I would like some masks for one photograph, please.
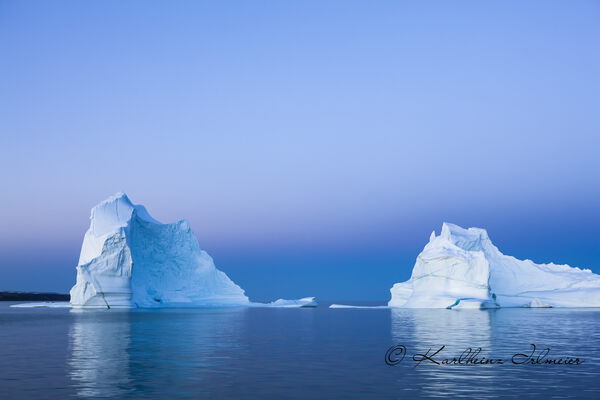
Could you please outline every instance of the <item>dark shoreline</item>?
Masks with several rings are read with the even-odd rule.
[[[25,292],[0,292],[0,301],[70,301],[70,294],[48,293],[39,293],[33,292],[29,293]]]

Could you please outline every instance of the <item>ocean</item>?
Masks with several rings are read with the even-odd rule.
[[[329,309],[326,302],[316,308],[284,309],[252,308],[73,311],[69,309],[31,308],[11,308],[5,302],[0,304],[0,399],[7,399],[332,399],[526,398],[553,399],[600,399],[600,309],[405,310],[401,309]]]

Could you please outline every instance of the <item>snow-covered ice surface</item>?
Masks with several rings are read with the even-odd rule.
[[[391,299],[387,305],[394,307],[419,308],[487,308],[510,307],[600,307],[600,275],[594,274],[590,270],[555,264],[537,264],[529,260],[521,260],[502,254],[492,243],[484,229],[474,228],[464,229],[456,225],[444,223],[439,237],[432,231],[429,242],[418,256],[410,280],[395,284],[391,289]]]
[[[198,241],[185,220],[169,224],[163,224],[152,218],[143,206],[133,204],[125,194],[119,193],[96,205],[91,211],[90,226],[85,235],[77,268],[76,284],[71,290],[71,305],[76,308],[122,308],[251,306],[256,304],[250,302],[244,291],[224,273],[216,268],[211,257],[199,247]],[[299,300],[297,307],[305,305]],[[284,303],[284,307],[290,307],[289,303]]]

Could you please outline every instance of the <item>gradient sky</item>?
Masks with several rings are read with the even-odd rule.
[[[0,9],[0,290],[68,291],[75,281],[75,269],[91,206],[120,190],[164,223],[187,218],[201,243],[218,265],[256,301],[315,295],[322,299],[355,300],[387,300],[392,283],[408,279],[417,254],[443,221],[485,228],[503,253],[540,262],[567,263],[600,272],[600,1],[210,1],[52,1],[1,1]]]

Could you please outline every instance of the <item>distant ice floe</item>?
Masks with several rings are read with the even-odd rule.
[[[70,308],[71,304],[68,302],[29,302],[27,303],[23,303],[13,304],[9,307],[20,308]]]
[[[352,305],[336,304],[332,304],[328,307],[330,308],[339,309],[388,309],[391,307],[387,306],[358,306]]]
[[[308,297],[295,300],[291,300],[279,299],[270,303],[265,303],[251,302],[247,304],[248,307],[267,308],[313,308],[319,306],[314,297]],[[71,304],[68,302],[31,302],[27,303],[21,303],[10,305],[10,307],[19,308],[72,308]],[[105,307],[100,309],[106,309]]]

